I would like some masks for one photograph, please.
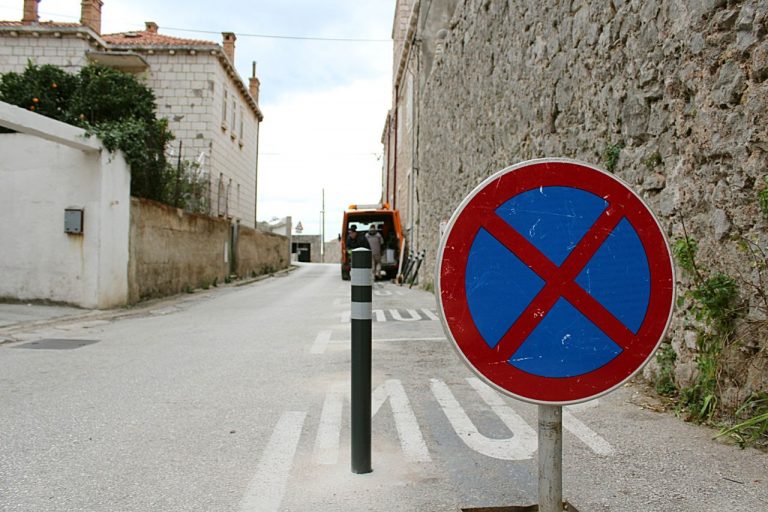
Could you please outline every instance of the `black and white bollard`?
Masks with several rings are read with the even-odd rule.
[[[371,472],[371,414],[372,364],[371,360],[372,344],[372,253],[369,249],[359,248],[351,251],[351,468],[353,473],[360,474]]]

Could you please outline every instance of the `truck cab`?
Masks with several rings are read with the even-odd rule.
[[[382,237],[384,241],[382,248],[381,261],[381,271],[386,274],[386,279],[394,279],[400,271],[401,258],[405,251],[405,242],[400,221],[399,211],[391,209],[388,204],[351,205],[344,213],[341,234],[341,276],[343,280],[350,280],[350,252],[347,247],[350,228],[354,226],[359,236],[364,236],[373,227]]]

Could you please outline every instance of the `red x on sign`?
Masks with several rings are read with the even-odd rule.
[[[636,194],[614,176],[576,161],[547,159],[529,162],[503,170],[482,183],[461,204],[450,221],[439,251],[437,274],[438,305],[447,335],[467,364],[486,381],[510,395],[533,402],[563,404],[587,400],[614,389],[636,373],[653,354],[669,323],[674,299],[674,273],[668,244],[653,214]]]

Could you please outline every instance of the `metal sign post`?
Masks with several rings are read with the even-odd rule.
[[[562,406],[538,405],[538,473],[539,512],[563,512],[562,473]]]
[[[372,356],[372,254],[369,249],[359,248],[351,251],[351,417],[351,466],[353,474],[371,473],[371,408]]]

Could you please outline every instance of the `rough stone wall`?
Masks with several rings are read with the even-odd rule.
[[[130,255],[128,268],[129,302],[134,303],[147,298],[175,294],[191,289],[210,286],[216,281],[222,284],[229,273],[231,256],[230,223],[226,220],[186,213],[179,209],[141,198],[131,198]],[[255,274],[267,273],[287,267],[289,263],[288,246],[285,237],[240,227],[236,258],[237,274],[242,277],[249,277]]]
[[[148,298],[176,294],[188,290],[211,285],[215,279],[222,283],[228,274],[230,228],[227,221],[186,213],[179,209],[140,198],[131,198],[130,258],[129,263],[129,301],[133,303]]]
[[[736,356],[753,373],[737,372],[724,395],[736,404],[754,389],[768,390],[765,310],[746,282],[757,283],[758,272],[739,240],[746,237],[765,250],[768,243],[767,223],[756,199],[768,170],[768,4],[760,0],[735,1],[715,0],[572,1],[464,0],[456,8],[444,52],[436,58],[421,99],[419,147],[422,245],[428,252],[424,276],[432,282],[441,221],[447,221],[460,200],[487,176],[510,165],[530,158],[562,156],[580,159],[610,169],[638,191],[657,214],[671,241],[683,236],[683,222],[689,235],[698,241],[698,264],[745,278],[740,290],[750,303],[747,317],[748,357]],[[677,309],[670,334],[678,359],[675,376],[681,384],[694,378],[695,333],[685,309]],[[678,280],[684,290],[691,285],[690,276],[678,268]]]
[[[240,227],[238,237],[236,266],[238,275],[242,277],[249,277],[274,272],[288,267],[290,260],[290,255],[286,241],[286,237],[271,233],[259,231],[245,227]]]

